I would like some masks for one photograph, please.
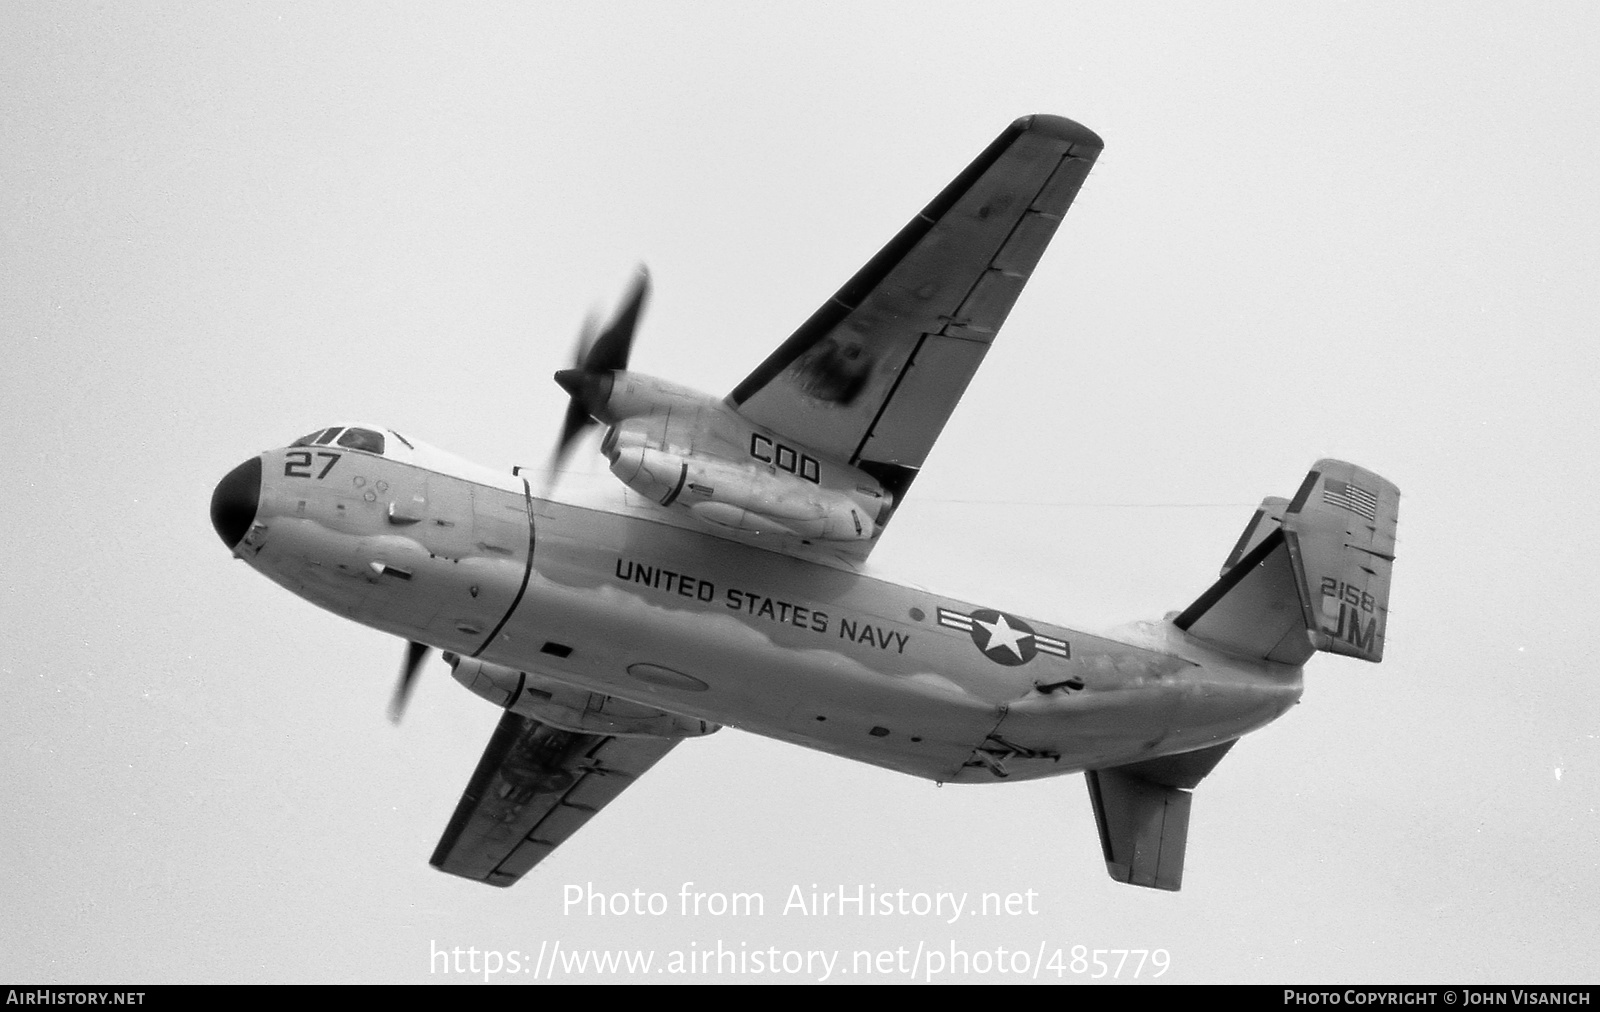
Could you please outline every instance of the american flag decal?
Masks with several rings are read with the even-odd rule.
[[[1375,521],[1377,500],[1374,494],[1356,485],[1332,479],[1325,479],[1323,498],[1325,503],[1352,511],[1369,520]]]

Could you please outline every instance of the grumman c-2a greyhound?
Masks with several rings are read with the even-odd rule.
[[[710,397],[625,368],[648,286],[642,273],[614,320],[580,344],[578,365],[555,376],[571,397],[556,464],[588,425],[605,425],[602,449],[618,482],[555,498],[553,478],[479,466],[377,425],[333,425],[246,461],[220,481],[211,503],[212,524],[234,555],[296,594],[347,618],[408,640],[395,713],[430,646],[442,650],[458,681],[505,711],[431,860],[440,870],[505,887],[527,872],[681,741],[730,726],[943,783],[994,783],[1085,772],[1107,867],[1115,880],[1172,891],[1180,888],[1192,790],[1242,735],[1275,720],[1301,697],[1303,664],[1318,650],[1379,662],[1383,653],[1399,494],[1392,483],[1348,462],[1318,460],[1291,499],[1266,498],[1225,561],[1220,579],[1183,611],[1106,638],[888,581],[864,566],[1104,145],[1090,129],[1043,114],[1016,121],[725,399]]]

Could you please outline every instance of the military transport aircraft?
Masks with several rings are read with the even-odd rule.
[[[505,711],[431,860],[444,871],[501,886],[513,884],[681,741],[731,726],[938,782],[993,783],[1084,772],[1107,866],[1115,880],[1172,891],[1180,887],[1192,790],[1241,736],[1281,716],[1302,695],[1302,665],[1318,650],[1381,661],[1399,494],[1389,481],[1346,462],[1319,460],[1290,499],[1266,498],[1225,561],[1220,579],[1185,610],[1106,638],[896,583],[868,571],[865,565],[1103,146],[1097,134],[1065,118],[1041,115],[1019,119],[724,399],[627,370],[629,351],[649,285],[642,273],[612,322],[581,340],[577,364],[554,377],[571,398],[555,456],[557,464],[589,425],[606,426],[601,448],[616,479],[579,495],[556,496],[551,476],[478,466],[381,425],[335,424],[251,458],[221,479],[210,506],[213,526],[234,555],[296,594],[347,618],[407,639],[395,714],[430,647],[440,649],[458,681]]]

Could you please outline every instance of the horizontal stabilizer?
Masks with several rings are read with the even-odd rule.
[[[1399,489],[1382,477],[1349,463],[1327,459],[1317,462],[1292,501],[1268,497],[1257,510],[1224,566],[1221,579],[1173,620],[1177,627],[1236,654],[1300,666],[1318,649],[1376,662],[1382,659],[1399,498]]]

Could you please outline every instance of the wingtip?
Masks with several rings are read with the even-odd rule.
[[[1067,118],[1049,114],[1035,114],[1020,118],[1014,122],[1013,127],[1020,132],[1032,132],[1064,141],[1076,146],[1092,147],[1096,149],[1103,149],[1104,143],[1100,136],[1085,126]]]

